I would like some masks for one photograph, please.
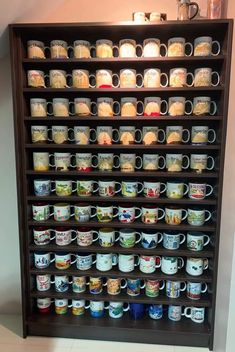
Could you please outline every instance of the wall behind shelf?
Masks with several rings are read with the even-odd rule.
[[[9,22],[39,22],[106,21],[130,20],[132,11],[148,11],[152,10],[166,12],[169,19],[176,19],[176,0],[138,0],[134,1],[114,0],[102,0],[98,1],[92,0],[52,0],[48,2],[41,0],[14,0],[10,2],[6,0],[1,0],[0,7],[0,60],[0,156],[1,163],[0,172],[1,187],[0,206],[0,244],[0,263],[1,267],[0,274],[0,313],[20,313],[20,279],[18,237],[16,192],[15,179],[15,167],[13,127],[13,119],[10,78],[10,64],[7,34],[5,29]],[[222,236],[220,252],[220,265],[218,287],[216,338],[217,351],[225,352],[225,342],[229,305],[229,295],[233,249],[233,234],[235,227],[234,205],[235,199],[235,187],[231,187],[234,181],[235,169],[234,157],[235,143],[234,134],[235,124],[234,120],[235,110],[235,102],[231,100],[229,110],[229,118],[225,173],[222,222]],[[235,17],[235,7],[234,0],[229,0],[228,9],[229,17]],[[206,0],[197,0],[202,8],[202,15],[205,15],[206,5]],[[235,95],[235,83],[232,79],[231,90],[231,96]],[[232,77],[235,77],[235,57],[234,60]],[[235,323],[230,320],[230,324]],[[234,309],[235,314],[235,307],[231,304]]]

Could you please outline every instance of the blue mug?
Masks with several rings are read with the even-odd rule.
[[[90,301],[90,313],[92,317],[97,318],[103,317],[105,313],[105,310],[109,308],[107,305],[106,307],[104,301]]]
[[[43,196],[49,196],[51,192],[51,182],[50,180],[38,179],[36,180],[34,180],[34,191],[35,195],[40,197]]]
[[[157,320],[157,319],[161,319],[163,315],[163,305],[150,305],[148,311],[150,318]]]
[[[145,312],[146,309],[145,304],[137,303],[130,303],[130,314],[131,318],[135,320],[140,319],[144,316]]]

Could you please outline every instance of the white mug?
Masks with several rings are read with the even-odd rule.
[[[190,275],[194,276],[198,276],[202,275],[204,270],[208,269],[209,263],[207,258],[187,258],[186,267],[186,272]]]
[[[139,257],[138,255],[130,254],[119,254],[118,259],[118,266],[120,271],[125,272],[130,272],[134,270],[135,266],[138,266],[139,264]],[[135,264],[135,257],[137,258],[137,262]]]
[[[179,269],[183,268],[184,264],[184,262],[183,258],[179,257],[176,257],[162,256],[161,261],[161,271],[166,274],[168,275],[172,275],[177,273]]]
[[[97,253],[96,256],[96,266],[97,270],[103,271],[107,271],[111,270],[113,266],[117,265],[117,257],[115,254],[109,253]]]

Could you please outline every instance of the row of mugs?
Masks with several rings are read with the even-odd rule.
[[[66,126],[55,125],[50,128],[45,125],[33,125],[31,128],[31,137],[32,143],[43,143],[52,142],[56,144],[62,144],[70,142],[74,142],[78,145],[87,145],[91,142],[100,145],[110,145],[113,143],[119,143],[123,145],[128,145],[136,143],[142,143],[145,145],[150,145],[160,143],[173,144],[188,143],[189,141],[194,145],[204,145],[214,143],[216,140],[216,133],[214,129],[211,129],[207,126],[192,126],[191,133],[188,129],[184,129],[183,126],[167,126],[165,131],[155,126],[146,126],[142,127],[142,130],[134,128],[136,126],[120,126],[119,129],[113,129],[112,126],[99,126],[95,129],[91,128],[88,126],[74,126],[74,128],[69,128]]]
[[[99,171],[106,172],[110,172],[114,169],[120,169],[121,172],[133,172],[136,170],[153,171],[165,169],[169,172],[180,172],[189,168],[193,171],[201,172],[207,170],[213,170],[215,166],[215,160],[213,157],[206,154],[192,154],[189,156],[178,153],[171,154],[167,153],[165,157],[154,154],[143,154],[143,157],[137,156],[133,153],[120,153],[120,156],[109,153],[99,153],[95,155],[91,153],[79,153],[73,154],[66,152],[56,152],[53,154],[49,154],[49,152],[33,152],[33,167],[34,171],[49,171],[50,167],[54,167],[56,171],[68,171],[72,168],[74,168],[78,171],[83,172],[91,172],[94,168],[98,168]],[[75,163],[71,163],[71,158],[75,158]],[[54,162],[52,165],[49,158],[53,158]]]
[[[112,269],[113,267],[118,265],[119,271],[126,273],[134,271],[137,266],[142,273],[150,274],[155,272],[157,268],[161,268],[161,272],[167,275],[173,275],[185,266],[186,273],[192,276],[199,276],[203,274],[204,270],[207,270],[209,266],[209,262],[207,258],[194,258],[188,257],[186,260],[186,266],[183,257],[166,256],[146,255],[124,254],[102,253],[93,254],[87,253],[82,253],[76,254],[64,252],[53,253],[53,258],[52,253],[46,252],[34,252],[34,264],[37,269],[44,269],[49,267],[51,263],[55,262],[55,268],[61,270],[66,270],[70,268],[72,264],[75,264],[77,269],[84,271],[91,269],[94,263],[96,265],[96,269],[102,272],[106,272]],[[73,256],[75,260],[71,260]]]
[[[77,88],[81,89],[88,88],[157,88],[163,88],[168,86],[173,87],[203,87],[218,86],[220,83],[220,76],[218,72],[206,67],[195,69],[194,73],[188,72],[186,68],[178,67],[170,69],[169,73],[164,73],[158,68],[151,68],[145,69],[143,73],[139,73],[134,69],[125,68],[120,70],[119,74],[115,73],[107,69],[102,69],[96,70],[95,74],[90,74],[89,70],[81,69],[73,69],[71,74],[66,72],[65,70],[54,69],[49,71],[49,75],[40,70],[28,70],[27,73],[28,86],[40,88],[40,87],[61,88]],[[49,82],[46,81],[49,77]]]
[[[90,315],[95,318],[102,318],[105,314],[105,310],[109,309],[109,318],[121,318],[126,311],[130,310],[130,317],[135,320],[143,318],[146,312],[148,312],[149,317],[156,320],[163,318],[163,305],[150,305],[147,308],[145,304],[138,303],[134,303],[112,302],[107,303],[103,301],[90,301],[86,305],[86,301],[84,299],[78,300],[73,299],[69,306],[68,299],[55,299],[54,303],[55,307],[55,314],[67,314],[69,308],[72,308],[72,314],[77,316],[81,316],[85,314],[85,309],[90,309]],[[180,306],[169,305],[168,309],[168,319],[174,321],[180,321],[182,316],[189,318],[196,323],[203,323],[205,316],[205,308],[191,307],[186,307],[182,313],[182,307]],[[53,302],[50,298],[37,298],[37,307],[40,313],[48,313]]]
[[[163,232],[150,231],[146,230],[141,232],[137,232],[133,229],[124,229],[117,231],[112,228],[102,228],[97,231],[91,230],[87,228],[82,228],[75,230],[67,229],[62,227],[54,229],[50,229],[41,227],[33,228],[33,233],[34,243],[39,246],[47,245],[54,239],[57,246],[68,246],[74,241],[76,241],[78,246],[85,247],[89,247],[95,242],[99,243],[100,246],[106,248],[114,246],[119,241],[120,246],[124,248],[131,248],[140,243],[143,248],[148,249],[153,249],[157,247],[159,243],[163,242],[163,248],[171,250],[175,250],[179,249],[181,244],[184,243],[187,237],[187,249],[194,251],[202,251],[204,247],[208,245],[212,239],[207,235],[202,232],[188,232],[186,237],[183,233],[169,231]]]
[[[71,196],[75,191],[79,197],[90,197],[97,191],[100,197],[112,197],[119,193],[124,197],[134,198],[143,193],[144,196],[148,198],[159,198],[161,194],[166,193],[166,197],[170,199],[180,199],[187,194],[190,199],[201,200],[211,195],[214,190],[212,186],[206,183],[190,182],[188,185],[182,182],[176,181],[169,181],[165,183],[154,181],[144,181],[143,183],[135,181],[127,181],[117,182],[113,180],[101,180],[97,181],[89,180],[80,180],[76,181],[68,180],[58,180],[52,181],[48,179],[34,179],[34,194],[40,197],[49,196],[50,194],[55,192],[57,196],[62,197]],[[74,183],[75,187],[72,187]]]
[[[217,105],[215,101],[212,101],[210,97],[206,96],[201,96],[193,98],[193,102],[181,96],[170,97],[168,102],[156,96],[144,98],[144,102],[140,101],[133,97],[122,97],[120,103],[109,97],[98,98],[97,103],[90,100],[90,98],[75,98],[73,103],[68,100],[70,99],[62,98],[56,98],[52,99],[52,102],[47,102],[46,99],[40,98],[34,98],[30,99],[30,108],[32,117],[46,117],[50,115],[61,117],[68,117],[69,115],[84,116],[112,117],[115,115],[119,115],[123,117],[134,117],[142,115],[147,116],[157,116],[169,114],[171,116],[179,116],[190,115],[192,114],[196,116],[205,115],[215,115],[217,111]],[[52,112],[48,112],[47,106],[52,106]]]
[[[165,207],[165,210],[154,205],[145,205],[140,208],[125,204],[121,206],[102,205],[92,206],[84,203],[72,205],[65,203],[57,203],[52,206],[44,203],[36,203],[32,205],[32,216],[35,221],[48,221],[52,215],[54,220],[60,222],[67,221],[73,217],[77,221],[80,223],[88,222],[95,217],[101,223],[111,222],[114,218],[118,218],[119,221],[126,224],[133,223],[136,219],[141,218],[142,223],[147,224],[154,224],[163,219],[164,219],[167,225],[180,225],[186,218],[189,225],[194,226],[202,226],[212,218],[212,213],[207,210],[195,207],[188,208],[188,210],[179,207],[169,206]],[[50,207],[53,207],[53,213],[50,213]],[[74,213],[70,212],[74,209]]]
[[[100,58],[109,58],[116,57],[125,58],[148,57],[153,57],[166,56],[170,57],[197,56],[216,56],[220,54],[221,50],[220,43],[217,41],[213,41],[211,37],[207,36],[203,36],[195,39],[194,42],[194,47],[182,37],[173,37],[168,40],[168,46],[160,42],[159,38],[148,38],[144,40],[142,45],[136,43],[135,39],[123,39],[119,41],[118,46],[114,45],[112,41],[107,39],[101,39],[96,41],[95,46],[91,45],[89,41],[85,40],[76,40],[73,42],[73,46],[69,46],[67,42],[63,40],[52,40],[50,43],[50,47],[46,47],[42,41],[34,40],[29,40],[27,43],[27,54],[29,59],[46,59],[45,51],[49,50],[50,58],[57,59],[68,59],[70,50],[70,56],[79,59],[95,57]],[[162,47],[165,51],[163,55],[160,52]]]
[[[130,296],[138,296],[143,294],[143,288],[144,290],[144,294],[148,297],[159,297],[161,291],[165,290],[166,297],[173,298],[179,298],[182,292],[186,291],[186,296],[190,299],[198,301],[203,293],[207,292],[208,288],[207,283],[196,282],[198,283],[187,281],[188,282],[180,281],[173,281],[169,280],[163,281],[146,279],[146,280],[139,279],[109,278],[96,277],[76,276],[72,276],[71,281],[68,275],[54,275],[54,281],[50,274],[43,274],[41,275],[36,275],[36,287],[38,291],[43,292],[50,290],[53,283],[56,292],[63,293],[67,292],[71,286],[73,292],[80,294],[86,292],[88,286],[88,292],[95,295],[102,293],[104,286],[107,290],[107,294],[112,295],[118,295],[125,292]]]

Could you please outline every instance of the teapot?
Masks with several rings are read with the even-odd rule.
[[[195,2],[190,2],[190,0],[177,0],[178,6],[178,20],[191,20],[194,18],[195,18],[199,11],[199,5]],[[195,11],[193,15],[191,17],[190,14],[190,7],[194,7],[195,9]]]

